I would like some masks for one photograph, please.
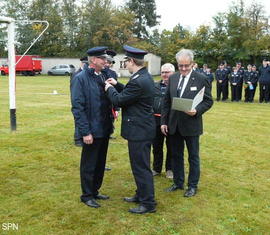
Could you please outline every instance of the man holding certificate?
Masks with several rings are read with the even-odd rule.
[[[180,189],[184,189],[185,174],[184,171],[184,147],[186,143],[188,153],[189,168],[188,183],[188,187],[184,194],[185,197],[191,197],[196,194],[200,175],[199,140],[199,136],[203,133],[202,114],[209,110],[213,104],[213,100],[211,94],[211,86],[208,80],[204,75],[193,70],[194,55],[192,51],[187,49],[181,49],[176,55],[179,71],[170,77],[169,82],[165,96],[161,117],[161,130],[165,136],[169,136],[173,163],[172,161],[174,180],[174,184],[165,191],[170,192]]]

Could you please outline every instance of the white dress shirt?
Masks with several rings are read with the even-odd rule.
[[[183,85],[183,89],[182,87],[181,91],[180,97],[182,97],[184,91],[189,80],[192,70],[191,71],[191,72],[185,76],[185,80]],[[180,75],[179,83],[178,84],[177,88],[178,90],[182,79],[184,78],[182,77],[184,76]]]

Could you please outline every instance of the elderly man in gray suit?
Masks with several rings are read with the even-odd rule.
[[[193,197],[196,193],[200,175],[199,141],[200,136],[203,132],[202,114],[209,110],[213,104],[213,100],[211,94],[209,81],[204,75],[197,72],[192,69],[194,56],[193,51],[186,49],[181,49],[176,55],[176,59],[178,64],[179,72],[176,73],[170,76],[164,101],[161,117],[161,130],[165,136],[169,136],[172,155],[172,160],[174,180],[174,184],[165,191],[170,192],[180,189],[184,189],[184,179],[185,175],[184,170],[184,147],[186,143],[188,153],[189,168],[188,183],[188,188],[183,195],[186,197]],[[204,86],[205,90],[202,102],[194,109],[186,112],[178,111],[171,109],[173,97],[177,97],[193,99]]]

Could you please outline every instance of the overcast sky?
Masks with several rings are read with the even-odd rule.
[[[187,27],[192,30],[195,30],[199,25],[204,24],[211,25],[212,21],[212,17],[216,15],[219,12],[226,12],[233,1],[231,0],[220,0],[222,1],[214,0],[156,0],[157,12],[158,15],[161,15],[160,24],[158,28],[162,30],[162,29],[166,29],[171,30],[179,23],[183,26]],[[263,4],[265,7],[266,15],[270,17],[270,0],[256,0],[256,2]],[[126,0],[112,0],[113,4],[120,5]],[[248,6],[254,1],[252,0],[244,0],[245,5]]]

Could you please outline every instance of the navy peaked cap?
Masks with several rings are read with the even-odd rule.
[[[111,50],[106,50],[107,55],[112,56],[110,57],[114,57],[117,53],[115,51]]]
[[[107,55],[106,51],[108,48],[109,47],[101,46],[97,46],[99,47],[94,47],[89,49],[87,52],[88,55],[91,56],[102,56],[106,57]]]
[[[127,57],[129,57],[137,59],[144,59],[144,57],[148,52],[145,51],[140,49],[136,48],[126,45],[124,45],[123,48],[125,51],[126,58]]]
[[[113,63],[115,62],[113,58],[116,54],[116,52],[112,50],[108,50],[106,51],[107,55],[107,60]]]
[[[80,58],[80,61],[84,63],[88,62],[88,60],[87,56],[83,56],[85,57]]]

